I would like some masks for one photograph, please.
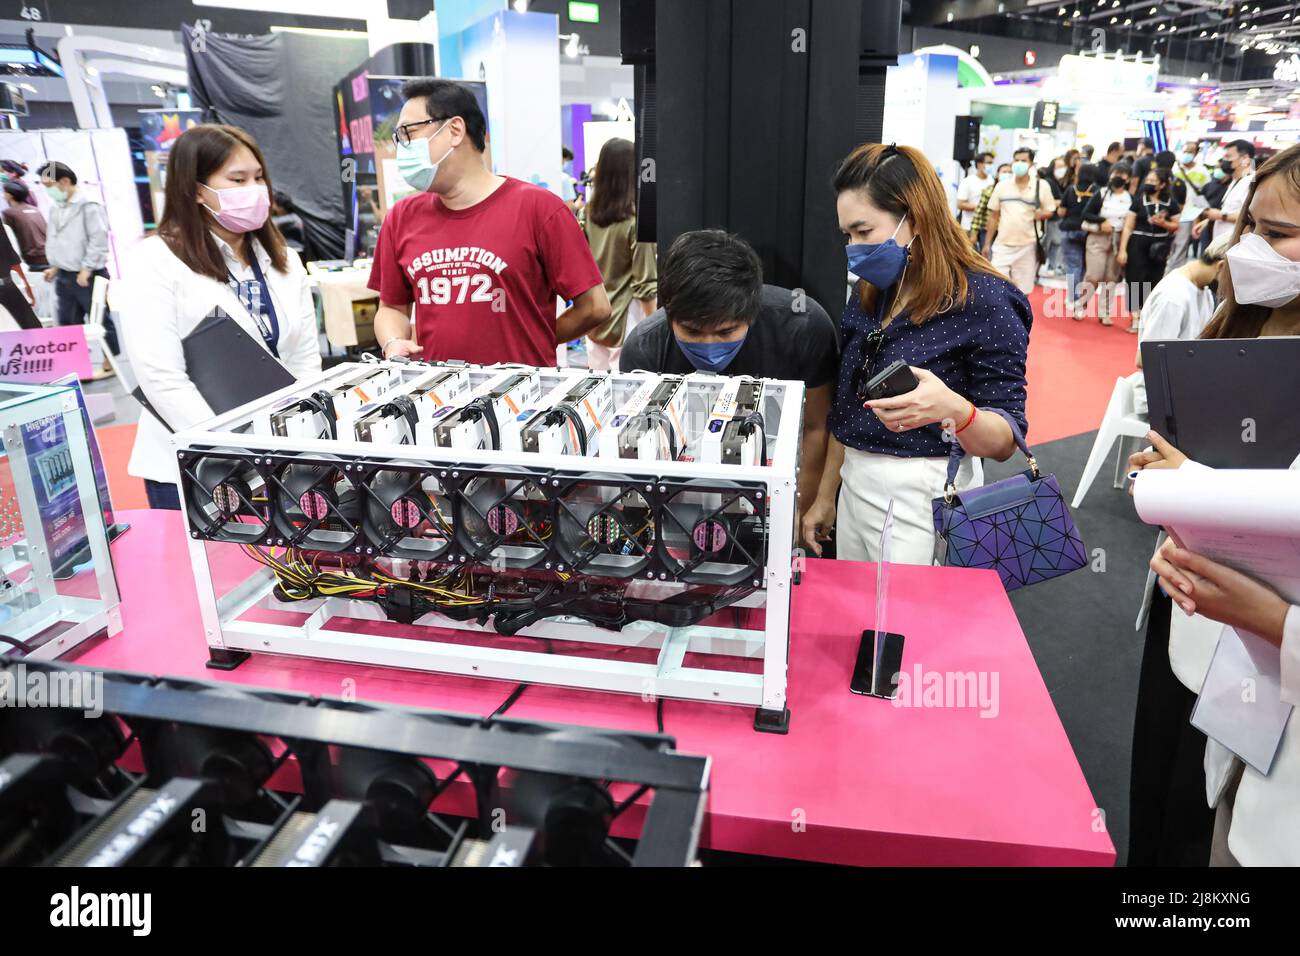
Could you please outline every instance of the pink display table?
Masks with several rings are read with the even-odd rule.
[[[907,636],[903,671],[913,707],[852,695],[848,689],[859,634],[872,615],[875,576],[871,565],[812,560],[794,593],[789,674],[791,725],[788,737],[754,732],[753,709],[668,700],[664,707],[665,732],[675,737],[679,750],[713,757],[713,776],[703,845],[725,851],[858,865],[1114,865],[1115,850],[1005,593],[992,572],[898,566],[890,574],[890,627]],[[180,515],[139,511],[119,516],[133,527],[112,546],[126,624],[122,634],[85,645],[75,662],[96,667],[232,682],[326,696],[354,692],[359,699],[475,714],[489,714],[511,693],[512,684],[300,659],[255,656],[231,673],[205,669],[207,655]],[[531,686],[510,711],[511,717],[654,732],[655,705],[635,697]],[[948,677],[949,695],[935,688]]]

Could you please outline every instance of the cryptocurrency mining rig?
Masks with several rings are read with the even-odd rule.
[[[782,733],[787,725],[786,676],[803,394],[802,383],[707,375],[608,374],[584,370],[364,361],[338,367],[173,437],[191,553],[212,667],[235,667],[252,651],[642,695],[754,706],[757,728]]]
[[[710,759],[676,752],[672,737],[521,721],[502,715],[475,717],[174,678],[135,675],[34,659],[0,651],[0,685],[13,706],[0,707],[0,867],[376,867],[690,866],[696,863],[709,786]]]

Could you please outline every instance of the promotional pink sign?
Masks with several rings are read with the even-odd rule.
[[[83,325],[74,325],[37,329],[0,332],[0,380],[31,384],[46,384],[71,373],[80,379],[89,379],[93,374]]]

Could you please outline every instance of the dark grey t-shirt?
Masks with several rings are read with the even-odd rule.
[[[729,375],[803,381],[809,390],[835,382],[838,375],[839,347],[836,327],[822,307],[810,298],[776,286],[764,285],[761,306],[741,349],[723,374]],[[662,374],[685,374],[696,370],[677,344],[664,310],[660,309],[630,332],[618,362],[622,373],[640,370]]]

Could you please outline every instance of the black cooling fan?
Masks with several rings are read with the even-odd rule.
[[[453,498],[443,481],[419,465],[398,464],[374,471],[362,483],[364,526],[367,540],[377,553],[390,557],[414,560],[439,560],[453,546],[455,535]]]
[[[725,482],[688,482],[669,483],[668,495],[658,512],[658,547],[661,558],[677,579],[691,583],[730,585],[763,580],[766,546],[766,499],[762,485],[747,486]]]
[[[616,475],[585,475],[563,480],[556,493],[556,552],[569,568],[590,575],[617,578],[635,578],[649,566],[656,532],[653,508],[646,497],[655,480]]]
[[[342,461],[327,459],[312,462],[298,461],[279,466],[272,474],[273,523],[281,544],[306,550],[340,552],[350,549],[360,536],[358,498]]]
[[[248,452],[229,455],[200,456],[181,463],[182,484],[185,492],[186,511],[192,529],[204,539],[223,542],[257,543],[269,529],[262,477]]]

